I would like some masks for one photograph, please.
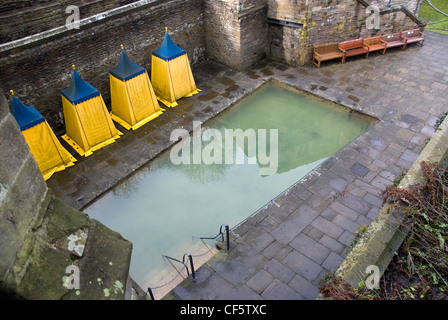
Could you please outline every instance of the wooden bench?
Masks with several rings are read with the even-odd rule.
[[[427,35],[420,31],[422,30],[418,29],[414,29],[403,31],[401,33],[402,37],[406,38],[407,40],[407,44],[416,43],[420,43],[421,47]]]
[[[366,54],[366,58],[368,58],[369,51],[369,47],[364,44],[363,39],[364,38],[360,38],[358,39],[349,40],[342,42],[341,41],[338,45],[339,50],[341,50],[344,54],[342,62],[345,63],[346,58],[349,57],[357,55]]]
[[[338,43],[336,42],[334,43],[330,43],[318,45],[314,46],[313,51],[313,63],[320,68],[321,62],[334,59],[343,58],[343,54],[338,48]]]
[[[369,52],[378,51],[380,51],[383,55],[385,52],[387,47],[386,46],[386,42],[381,39],[381,36],[377,36],[375,37],[367,38],[362,41],[364,41],[364,45],[367,45],[369,49]]]
[[[381,36],[381,39],[386,42],[386,48],[399,47],[400,45],[402,50],[403,49],[406,47],[407,42],[407,38],[402,37],[401,32],[397,32],[399,33],[396,33],[384,35]]]

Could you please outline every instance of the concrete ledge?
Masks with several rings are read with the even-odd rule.
[[[386,204],[364,234],[359,239],[355,246],[343,262],[335,272],[335,276],[340,277],[346,281],[355,288],[359,288],[359,283],[366,280],[366,268],[370,265],[376,265],[379,269],[382,275],[392,260],[395,252],[399,249],[408,231],[401,224],[405,216],[405,214],[396,210],[392,210],[391,206]],[[441,169],[444,170],[448,167],[448,118],[446,118],[435,133],[400,183],[398,187],[405,188],[420,183],[424,183],[426,179],[420,165],[421,161],[427,161],[433,163],[438,163]],[[317,299],[325,298],[321,294]]]

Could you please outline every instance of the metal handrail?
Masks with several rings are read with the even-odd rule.
[[[185,253],[182,258],[182,261],[172,257],[165,255],[161,256],[167,259],[167,260],[184,280],[185,278],[180,271],[176,267],[171,261],[177,262],[181,264],[186,268],[188,277],[190,277],[190,273],[188,265],[186,261],[186,257],[188,258],[191,271],[191,278],[194,283],[196,281],[196,277],[194,265],[193,261],[193,257],[190,253]],[[227,250],[230,250],[229,226],[224,224],[220,226],[218,235],[214,237],[200,237],[201,240],[205,245],[207,247],[209,252],[213,254],[210,249],[207,245],[204,240],[208,239],[211,240],[215,240],[219,237],[221,237],[221,240],[224,241],[224,231],[226,235],[227,245]],[[152,290],[149,286],[147,292],[145,295],[148,294],[152,300],[155,300]],[[161,287],[165,285],[159,286]]]
[[[229,230],[229,226],[224,224],[220,226],[219,233],[214,237],[200,237],[200,238],[207,247],[208,247],[203,240],[215,240],[220,236],[221,236],[221,240],[224,241],[224,237],[223,226],[225,229],[226,239],[227,251],[231,250],[230,249],[230,245]]]
[[[163,256],[169,260],[172,260],[178,262],[182,264],[186,267],[188,277],[190,274],[188,267],[188,266],[185,261],[185,257],[187,256],[189,260],[190,264],[192,281],[194,282],[196,281],[195,274],[194,266],[193,262],[193,258],[190,254],[186,253],[183,256],[182,261],[179,260],[165,255]],[[181,274],[173,264],[172,265],[181,276],[182,276]]]

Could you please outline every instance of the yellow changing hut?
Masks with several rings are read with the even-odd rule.
[[[148,76],[147,70],[131,60],[122,46],[120,58],[118,65],[110,71],[111,107],[111,118],[128,130],[135,130],[150,121],[158,117],[164,111],[160,107]]]
[[[45,180],[47,180],[56,172],[64,170],[66,167],[73,166],[76,160],[61,144],[55,135],[53,131],[43,116],[32,106],[25,106],[15,95],[11,89],[12,99],[12,106],[10,111],[15,118],[26,141],[34,157]]]
[[[66,133],[62,138],[68,143],[82,156],[89,156],[95,151],[107,145],[112,143],[122,135],[116,128],[107,109],[103,99],[99,91],[90,84],[82,79],[73,65],[73,76],[70,86],[62,91],[62,99]]]
[[[186,51],[178,47],[172,40],[166,29],[163,41],[159,48],[152,52],[151,81],[156,95],[159,101],[169,107],[174,107],[178,105],[177,100],[183,97],[191,96],[199,91],[196,86],[188,59]]]

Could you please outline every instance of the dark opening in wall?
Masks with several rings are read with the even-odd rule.
[[[303,28],[303,24],[295,22],[284,20],[275,19],[271,18],[269,18],[267,19],[268,23],[280,25],[297,28]]]

